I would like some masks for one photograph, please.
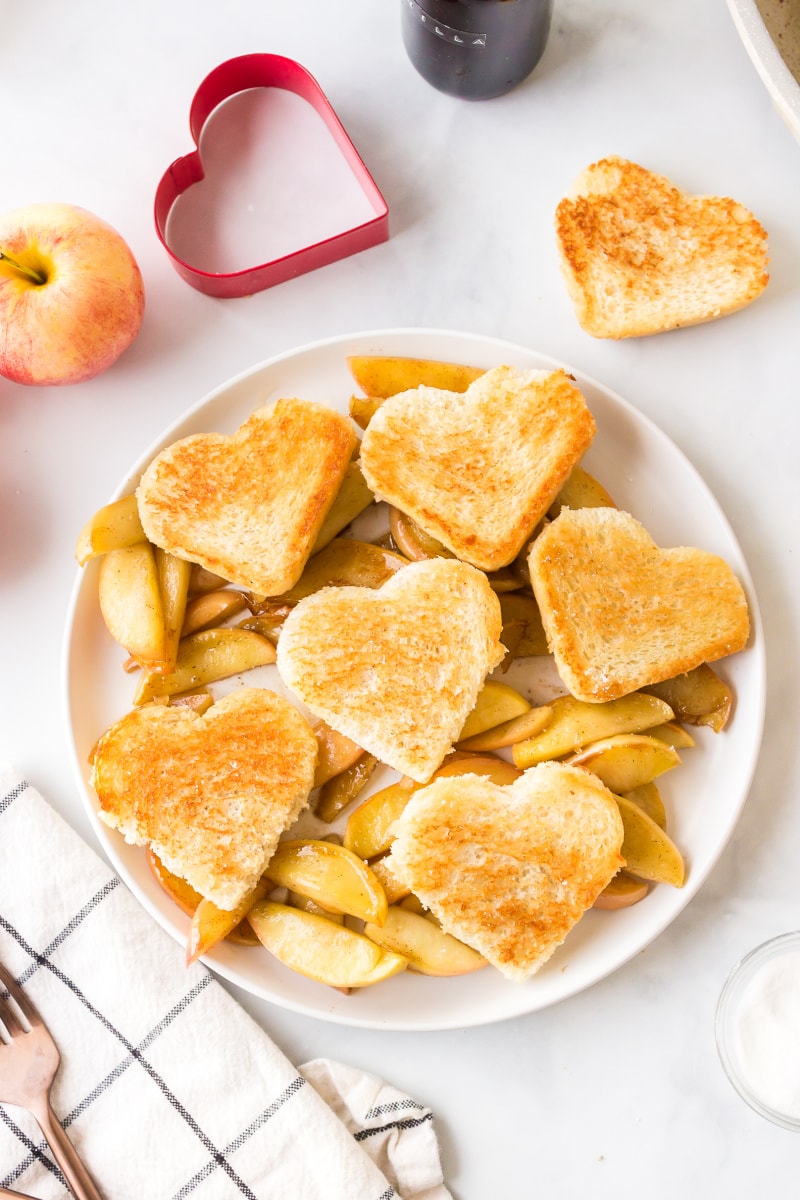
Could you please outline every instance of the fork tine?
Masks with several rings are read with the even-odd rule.
[[[33,1004],[5,967],[0,962],[0,980],[25,1017],[31,1025],[42,1024],[41,1018]]]
[[[0,1024],[5,1027],[8,1034],[12,1039],[19,1034],[27,1032],[21,1023],[17,1015],[9,1003],[0,996]]]
[[[18,1043],[18,1051],[27,1059],[25,1075],[27,1090],[23,1089],[13,1102],[22,1104],[36,1119],[75,1200],[102,1200],[101,1194],[55,1114],[50,1099],[50,1090],[60,1059],[58,1049],[37,1010],[4,966],[0,965],[0,986],[18,1006],[31,1028],[30,1042]],[[0,1018],[6,1021],[9,1012],[18,1026],[18,1020],[5,999],[0,996]],[[0,1200],[7,1196],[16,1198],[16,1193],[0,1188]],[[0,1047],[0,1056],[6,1054],[6,1049]]]

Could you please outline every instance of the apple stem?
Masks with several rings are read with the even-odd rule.
[[[0,261],[5,261],[25,278],[38,285],[43,285],[46,281],[45,276],[41,273],[32,268],[27,267],[17,261],[11,256],[4,251],[0,250]]]

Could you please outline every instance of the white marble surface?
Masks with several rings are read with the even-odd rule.
[[[242,998],[295,1061],[327,1053],[380,1073],[433,1106],[438,1118],[447,1178],[456,1200],[543,1195],[612,1197],[629,1188],[658,1200],[671,1196],[793,1194],[798,1138],[752,1114],[734,1094],[716,1061],[713,1010],[728,968],[756,942],[798,925],[797,847],[800,843],[797,662],[800,619],[797,507],[800,150],[772,107],[721,0],[676,0],[667,6],[628,0],[558,0],[549,49],[533,77],[509,97],[475,106],[440,95],[418,78],[404,56],[398,30],[399,0],[329,2],[142,0],[124,7],[95,0],[3,0],[0,93],[3,121],[0,208],[51,198],[83,204],[119,227],[139,258],[149,295],[145,324],[137,343],[108,374],[75,389],[27,390],[0,379],[1,658],[0,755],[13,760],[91,842],[92,836],[70,775],[61,699],[60,658],[65,608],[77,571],[71,554],[78,529],[163,428],[210,389],[258,360],[318,338],[377,327],[418,325],[468,330],[526,343],[604,381],[657,421],[702,472],[730,518],[753,572],[766,630],[770,695],[763,752],[744,814],[717,867],[690,906],[654,944],[616,974],[560,1006],[500,1025],[440,1034],[390,1034],[331,1026]],[[255,50],[295,56],[316,75],[389,202],[393,236],[380,247],[245,300],[216,301],[194,292],[175,274],[155,236],[151,214],[155,184],[170,161],[190,149],[187,108],[199,80],[221,60]],[[752,208],[770,232],[772,280],[766,294],[748,311],[712,324],[642,341],[596,342],[578,328],[560,277],[552,237],[552,211],[561,193],[584,165],[609,152],[635,158],[691,190],[730,193]]]

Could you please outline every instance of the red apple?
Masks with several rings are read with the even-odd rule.
[[[107,369],[135,339],[141,325],[144,309],[144,289],[140,270],[126,242],[111,226],[90,212],[71,205],[44,203],[25,206],[0,217],[0,374],[19,383],[34,385],[62,385],[88,380]]]

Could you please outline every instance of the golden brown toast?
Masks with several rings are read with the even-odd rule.
[[[593,438],[597,426],[579,390],[563,371],[518,371],[505,365],[484,373],[463,394],[425,387],[398,394],[383,403],[370,422],[362,439],[361,464],[365,479],[375,494],[396,506],[461,559],[487,571],[512,562]]]
[[[414,794],[395,826],[396,836],[388,861],[392,870],[434,914],[446,931],[475,949],[510,979],[525,980],[543,965],[621,867],[622,823],[614,797],[597,778],[585,770],[549,761],[529,769],[512,784],[501,787],[476,774],[441,778]]]
[[[98,796],[101,818],[133,844],[150,844],[165,866],[222,909],[233,909],[261,877],[282,832],[292,824],[306,803],[313,783],[317,752],[317,740],[303,716],[289,702],[264,688],[242,688],[220,699],[202,717],[185,707],[156,705],[141,707],[127,714],[100,738],[93,755],[91,782]]]
[[[612,155],[586,168],[556,210],[556,234],[563,274],[581,326],[595,337],[618,338],[641,336],[708,321],[732,313],[753,301],[768,284],[767,232],[744,206],[727,197],[686,194],[665,178],[627,160]]]
[[[483,572],[453,559],[436,558],[406,565],[379,588],[328,587],[300,601],[283,626],[277,650],[277,667],[283,680],[316,716],[388,765],[418,781],[426,781],[452,747],[487,675],[502,659],[505,652],[499,640],[502,624],[500,605]]]
[[[611,700],[736,652],[746,645],[749,634],[749,615],[745,592],[729,566],[720,557],[692,547],[661,549],[631,514],[613,508],[565,509],[535,540],[528,558],[531,581],[547,637],[561,679],[574,696],[587,702]]]
[[[323,406],[296,399],[282,399],[255,412],[233,435],[199,434],[184,438],[159,453],[143,474],[137,493],[140,518],[148,539],[168,552],[196,563],[238,585],[266,595],[279,595],[297,582],[342,481],[357,439],[350,420]]]

